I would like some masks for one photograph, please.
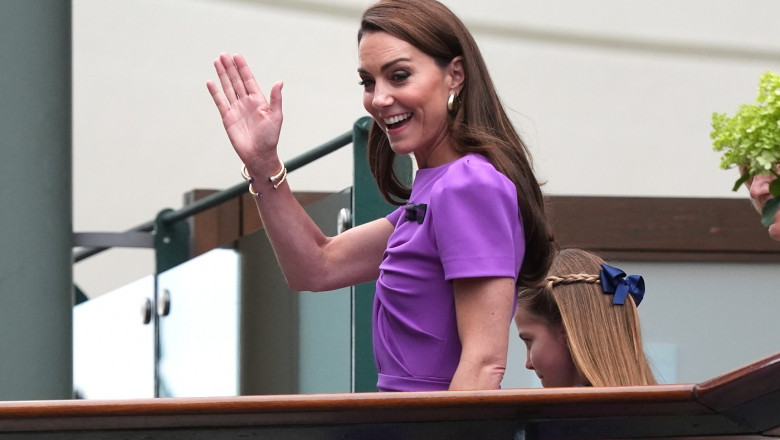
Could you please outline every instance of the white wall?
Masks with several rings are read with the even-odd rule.
[[[532,150],[540,178],[549,181],[544,190],[552,194],[643,196],[746,197],[730,191],[736,173],[718,170],[719,156],[710,149],[710,116],[713,111],[732,113],[739,104],[754,100],[759,76],[765,69],[780,71],[780,2],[765,0],[738,2],[731,0],[586,0],[480,0],[444,1],[473,29],[504,102]],[[215,78],[211,61],[222,51],[245,53],[262,87],[284,79],[285,124],[280,145],[282,158],[291,158],[347,130],[364,113],[356,68],[356,31],[361,11],[370,0],[232,0],[73,0],[74,227],[76,231],[122,231],[152,219],[163,207],[180,208],[183,193],[195,188],[226,188],[240,182],[240,164],[230,147],[204,83]],[[145,250],[114,250],[75,265],[74,281],[92,297],[153,272],[153,253]],[[339,190],[352,184],[349,147],[289,176],[293,190]],[[768,285],[775,267],[762,268],[762,285]]]
[[[242,181],[239,173],[241,164],[233,152],[205,84],[207,79],[216,79],[212,62],[221,52],[244,52],[262,86],[284,79],[285,128],[280,142],[281,158],[291,158],[352,128],[352,123],[363,114],[356,70],[356,30],[354,24],[361,11],[355,8],[354,17],[330,17],[251,2],[223,1],[146,0],[110,1],[77,0],[73,1],[74,92],[74,230],[79,231],[122,231],[153,219],[162,208],[181,208],[183,194],[195,188],[227,188]],[[108,252],[75,265],[74,281],[91,297],[154,271],[153,252],[133,249]],[[289,179],[295,190],[339,190],[351,185],[351,149],[347,148],[318,162],[316,166],[293,173]]]
[[[547,181],[546,192],[557,194],[578,194],[729,197],[734,174],[718,170],[718,156],[711,151],[709,134],[712,111],[733,112],[738,104],[753,100],[759,74],[768,69],[780,70],[780,28],[772,18],[780,15],[780,3],[769,0],[742,3],[729,0],[580,1],[452,0],[445,2],[471,26],[484,53],[500,93],[535,156],[539,176]],[[282,158],[290,158],[351,128],[351,123],[363,114],[357,82],[355,33],[360,13],[370,0],[335,1],[73,0],[74,95],[74,226],[77,231],[122,231],[152,219],[161,208],[180,208],[182,194],[194,188],[226,188],[240,182],[239,163],[228,143],[204,83],[215,77],[211,61],[222,51],[244,52],[262,86],[284,79],[285,124],[281,142]],[[75,280],[91,297],[114,288],[153,270],[153,254],[143,250],[116,250],[76,265]],[[290,179],[295,190],[338,190],[350,185],[349,147],[309,169],[294,172]]]

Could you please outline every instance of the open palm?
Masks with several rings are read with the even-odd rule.
[[[263,160],[264,156],[275,155],[283,118],[281,94],[282,82],[272,85],[268,101],[264,96],[244,58],[240,55],[221,54],[214,62],[222,90],[212,81],[207,81],[207,87],[216,105],[231,143],[242,162],[251,168],[253,162]]]

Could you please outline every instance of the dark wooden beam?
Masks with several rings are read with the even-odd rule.
[[[195,257],[216,248],[234,245],[238,239],[262,228],[262,223],[253,197],[248,193],[238,197],[224,202],[190,218],[189,223],[191,230],[191,257]],[[331,194],[330,192],[298,192],[294,195],[301,205],[305,207]],[[187,205],[216,192],[218,190],[196,189],[184,194],[184,204]]]
[[[559,247],[579,247],[593,251],[610,260],[661,261],[751,262],[780,262],[780,242],[771,240],[758,215],[747,199],[700,198],[620,197],[568,196],[548,196],[546,200],[547,213]],[[248,193],[239,198],[229,201],[196,216],[191,220],[194,256],[214,248],[231,244],[239,238],[261,228],[262,224],[253,199]],[[295,194],[301,204],[305,206],[331,194],[327,192],[300,192]],[[194,190],[186,196],[185,201],[192,201],[210,194],[213,190]]]
[[[547,212],[558,244],[562,247],[578,247],[594,251],[607,259],[653,261],[711,261],[734,262],[780,262],[780,242],[771,240],[748,200],[740,199],[562,196],[561,196],[552,196],[547,199]]]

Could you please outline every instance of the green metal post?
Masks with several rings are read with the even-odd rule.
[[[72,375],[72,309],[74,298],[71,255],[72,247],[71,50],[71,1],[52,1],[5,0],[0,2],[0,58],[2,60],[0,114],[0,273],[0,400],[70,399],[73,394]]]
[[[373,356],[371,318],[376,283],[371,282],[355,286],[352,302],[353,339],[353,392],[367,392],[376,391],[377,375]],[[353,133],[354,182],[353,189],[353,221],[356,226],[390,214],[395,207],[384,200],[379,191],[368,164],[367,155],[367,147],[368,133],[373,121],[370,117],[363,117],[354,124]],[[403,182],[411,184],[412,179],[411,157],[407,156],[399,156],[396,160],[396,171]]]
[[[160,380],[159,367],[159,362],[161,358],[160,347],[160,341],[161,323],[159,314],[161,309],[165,310],[169,308],[170,300],[159,290],[159,274],[187,261],[190,257],[190,230],[188,222],[183,220],[173,221],[167,220],[176,212],[171,209],[165,209],[160,211],[154,221],[155,271],[155,308],[159,313],[154,313],[155,341],[154,345],[155,357],[155,397],[167,397],[164,385]]]
[[[156,262],[156,274],[159,274],[178,265],[187,261],[190,257],[190,235],[189,224],[185,221],[179,221],[169,222],[166,218],[175,212],[171,209],[165,209],[159,213],[154,223],[154,238]]]

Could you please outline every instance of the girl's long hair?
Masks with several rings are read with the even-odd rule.
[[[627,297],[624,305],[613,305],[613,295],[604,293],[598,280],[599,269],[604,260],[592,253],[578,249],[565,249],[558,252],[554,259],[549,276],[567,279],[572,283],[549,281],[541,287],[521,289],[518,294],[518,307],[523,307],[552,324],[562,325],[565,331],[572,358],[581,375],[593,386],[624,386],[657,384],[644,351],[639,318],[636,306],[631,296]]]

